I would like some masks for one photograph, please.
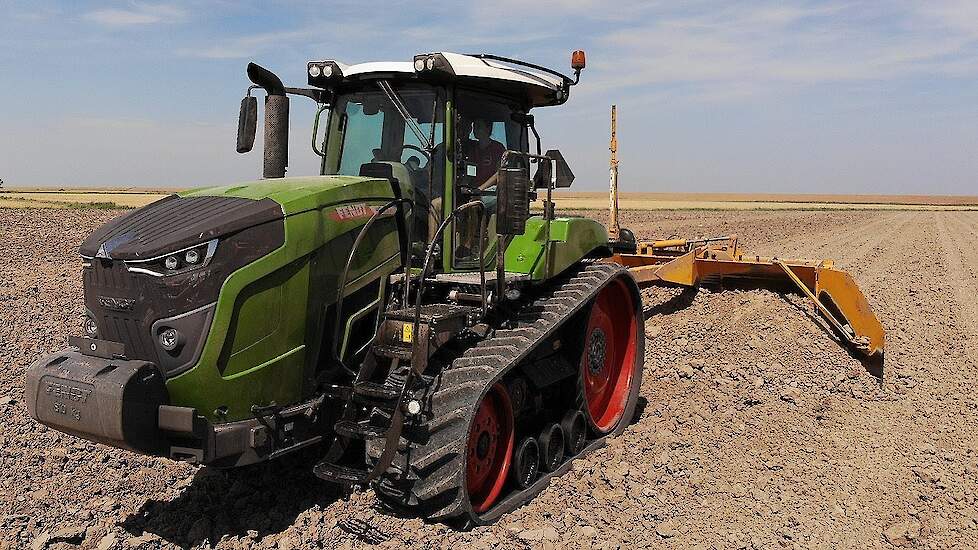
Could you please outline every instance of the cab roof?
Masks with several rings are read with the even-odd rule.
[[[333,61],[342,71],[343,80],[357,80],[388,77],[401,75],[426,79],[450,79],[459,84],[469,85],[526,100],[530,107],[536,107],[562,104],[568,99],[571,79],[553,71],[514,60],[503,60],[482,54],[466,55],[448,52],[415,55],[415,61],[390,61],[368,62],[351,65]],[[435,59],[435,71],[416,70],[416,63],[419,58],[423,64],[429,58]]]

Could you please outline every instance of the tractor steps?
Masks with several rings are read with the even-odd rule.
[[[353,386],[353,392],[358,395],[374,399],[393,401],[399,397],[400,393],[400,388],[392,385],[369,382],[359,382]]]

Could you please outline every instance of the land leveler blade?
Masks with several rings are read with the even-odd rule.
[[[849,274],[836,268],[831,260],[812,261],[765,258],[744,252],[737,244],[737,236],[692,240],[675,239],[637,243],[635,254],[623,253],[612,256],[612,261],[628,267],[640,286],[665,285],[695,287],[704,284],[722,284],[726,282],[739,282],[772,288],[793,287],[809,298],[817,311],[832,327],[838,336],[854,350],[867,357],[882,356],[884,345],[884,330],[858,286]]]

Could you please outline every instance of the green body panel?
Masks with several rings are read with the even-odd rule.
[[[261,180],[222,186],[194,189],[180,193],[181,196],[225,196],[245,198],[257,200],[269,198],[281,204],[286,216],[329,205],[372,197],[392,197],[390,182],[385,179],[377,179],[354,176],[331,175],[327,176],[293,177]]]
[[[332,318],[327,319],[327,308],[336,302],[338,281],[357,233],[370,216],[371,211],[350,216],[350,205],[380,207],[390,201],[393,195],[389,181],[347,176],[320,176],[305,178],[288,178],[187,191],[182,196],[233,196],[255,199],[270,198],[282,205],[285,216],[285,245],[233,273],[223,284],[212,323],[198,364],[167,382],[172,404],[195,408],[214,422],[233,421],[252,417],[251,405],[290,404],[302,400],[311,389],[319,351],[331,354],[331,349],[323,349],[323,334],[332,335]],[[379,294],[384,287],[378,283],[400,266],[398,242],[391,217],[377,221],[359,249],[351,267],[346,296],[375,283]]]
[[[514,236],[508,244],[505,254],[505,271],[527,274],[535,281],[546,280],[562,272],[573,264],[597,250],[606,248],[608,244],[608,236],[606,228],[597,221],[586,218],[556,218],[550,222],[548,235],[548,225],[542,216],[533,216],[527,220],[526,229],[523,235]]]

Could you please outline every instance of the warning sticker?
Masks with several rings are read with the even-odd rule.
[[[404,323],[402,326],[402,342],[407,343],[413,343],[413,323]]]

